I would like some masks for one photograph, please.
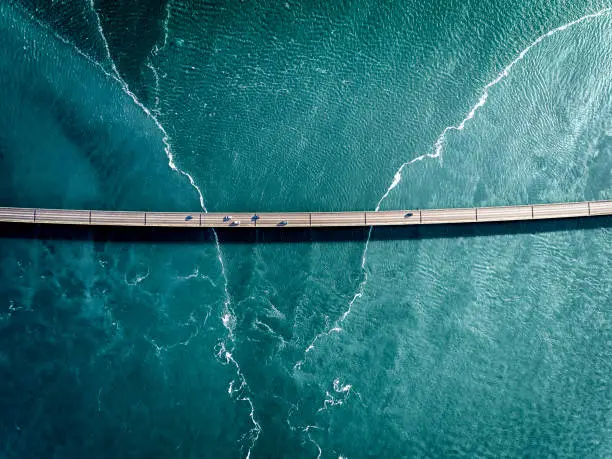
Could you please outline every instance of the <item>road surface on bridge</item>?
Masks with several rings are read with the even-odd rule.
[[[13,222],[39,224],[55,224],[107,226],[187,227],[220,228],[224,227],[235,228],[286,228],[297,227],[304,228],[390,226],[494,222],[603,216],[612,214],[612,201],[597,201],[510,206],[490,207],[381,211],[315,212],[259,212],[248,213],[242,212],[208,213],[127,211],[76,210],[0,207],[0,222]]]

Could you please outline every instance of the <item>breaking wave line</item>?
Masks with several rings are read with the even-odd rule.
[[[155,67],[152,62],[152,56],[150,55],[147,60],[146,66],[150,69],[154,77],[155,83],[155,107],[153,110],[158,116],[161,114],[160,109],[160,79],[158,70]],[[165,9],[165,17],[162,23],[162,28],[164,33],[163,40],[161,47],[156,43],[153,47],[151,54],[155,56],[163,49],[167,46],[168,36],[169,32],[168,25],[170,17],[170,1],[167,1]]]
[[[402,164],[395,173],[392,182],[376,204],[375,211],[380,211],[381,205],[402,180],[402,171],[408,166],[428,158],[432,159],[441,158],[447,133],[451,131],[460,131],[464,130],[466,123],[474,117],[479,108],[484,106],[489,96],[489,90],[508,76],[512,68],[525,57],[530,50],[547,38],[555,34],[587,20],[597,18],[612,12],[612,8],[606,8],[597,12],[585,15],[575,20],[550,30],[537,38],[525,48],[498,74],[496,78],[484,86],[480,98],[458,125],[446,126],[433,145],[434,149],[433,153],[426,153],[416,157]],[[324,336],[341,331],[340,325],[350,313],[356,300],[362,297],[368,278],[368,274],[365,268],[368,248],[373,228],[370,226],[361,261],[362,279],[353,298],[349,301],[347,310],[336,320],[331,329],[317,334],[303,353],[306,354],[314,349],[315,343]],[[304,358],[295,364],[293,369],[300,368],[304,362]]]
[[[395,174],[392,182],[377,204],[376,211],[378,211],[383,201],[387,198],[389,194],[400,182],[402,178],[401,172],[407,166],[427,158],[441,158],[445,143],[447,134],[451,131],[460,131],[464,130],[466,123],[473,118],[478,110],[485,105],[489,96],[489,90],[508,76],[513,67],[525,57],[529,52],[533,48],[547,38],[587,20],[597,18],[612,12],[612,8],[605,8],[597,12],[585,15],[575,20],[553,29],[538,37],[518,54],[497,76],[496,78],[485,85],[478,101],[470,110],[467,115],[463,118],[459,124],[446,127],[438,137],[434,144],[434,152],[421,155],[409,161],[402,164]]]
[[[102,40],[102,43],[105,51],[106,57],[110,65],[112,70],[117,78],[121,79],[120,74],[113,60],[111,55],[109,46],[105,36],[103,30],[100,17],[95,7],[94,0],[89,0],[89,4],[94,16],[99,34]]]
[[[490,82],[485,85],[478,101],[458,125],[446,126],[433,145],[435,151],[420,155],[402,164],[395,173],[392,182],[376,204],[375,212],[380,211],[381,205],[402,180],[402,172],[404,168],[422,160],[441,158],[447,133],[451,131],[460,131],[464,130],[466,123],[474,117],[476,113],[486,102],[489,96],[489,90],[508,76],[512,68],[525,57],[530,50],[547,38],[555,34],[587,20],[597,18],[612,12],[612,8],[606,8],[594,13],[588,14],[551,30],[540,36],[525,48]],[[362,279],[347,308],[340,317],[336,320],[331,328],[316,335],[304,352],[304,357],[294,365],[293,370],[301,369],[307,354],[315,349],[315,345],[319,339],[342,331],[341,324],[351,312],[355,301],[363,296],[368,279],[368,273],[366,269],[367,254],[373,228],[370,226],[362,255],[361,263]],[[317,412],[325,411],[328,407],[344,403],[331,397],[328,390],[323,406]],[[320,428],[316,425],[308,425],[303,430],[309,439],[318,449],[320,458],[321,448],[312,438],[310,434],[310,428]],[[344,388],[352,389],[352,385],[348,384]],[[334,382],[334,390],[338,382],[337,378]]]
[[[240,390],[241,394],[239,400],[247,402],[250,407],[250,416],[253,426],[250,430],[248,435],[251,439],[251,444],[246,455],[248,459],[262,429],[260,425],[255,418],[254,406],[249,396],[243,395],[245,391],[249,391],[249,386],[238,363],[234,358],[232,354],[235,344],[233,333],[235,322],[235,315],[231,305],[231,297],[229,291],[227,273],[217,232],[211,228],[215,243],[218,261],[220,265],[222,277],[224,281],[224,296],[222,316],[222,322],[227,331],[231,345],[229,349],[224,341],[219,342],[217,356],[227,364],[232,363],[235,368],[237,377],[240,381]],[[197,191],[201,208],[204,212],[208,213],[202,192],[191,174],[177,167],[171,147],[169,135],[158,119],[145,105],[141,103],[123,79],[112,59],[109,47],[102,28],[100,19],[94,4],[94,0],[90,0],[91,7],[97,19],[98,29],[103,41],[107,55],[114,73],[110,74],[97,62],[75,47],[79,53],[98,66],[108,76],[117,81],[124,91],[133,101],[155,124],[163,136],[162,140],[170,168],[186,177],[193,188]],[[168,23],[170,16],[170,1],[166,6],[166,17],[163,22],[164,34],[164,41],[161,49],[156,44],[152,52],[157,53],[167,45],[168,35]],[[156,112],[159,113],[159,98],[156,97]],[[159,78],[156,82],[157,96],[159,95]],[[230,384],[230,395],[232,395],[233,380]]]
[[[357,290],[348,304],[348,308],[343,313],[333,324],[333,325],[329,330],[321,332],[314,337],[307,348],[305,349],[303,358],[294,364],[293,370],[300,369],[303,364],[308,353],[315,349],[315,345],[318,340],[325,336],[328,336],[334,333],[340,333],[342,330],[341,325],[350,313],[355,302],[362,297],[368,280],[368,274],[366,268],[367,252],[373,227],[370,226],[367,239],[362,253],[361,262],[362,279]]]
[[[311,428],[312,429],[319,429],[321,428],[315,425],[309,425],[302,429],[302,432],[305,432],[307,437],[310,442],[314,444],[318,451],[316,459],[320,459],[322,455],[322,450],[320,446],[312,437],[310,433]]]
[[[159,75],[157,69],[153,65],[150,58],[148,58],[146,65],[151,71],[154,77],[155,81],[155,104],[152,110],[158,117],[161,113],[160,112],[159,81]]]
[[[63,42],[74,47],[78,53],[103,71],[104,74],[117,82],[122,88],[125,94],[129,96],[138,107],[152,120],[163,136],[162,141],[164,145],[164,151],[168,159],[169,168],[187,177],[191,185],[198,193],[201,208],[207,212],[201,190],[190,174],[178,168],[174,160],[174,156],[171,148],[169,135],[157,118],[145,105],[141,103],[137,97],[129,88],[126,82],[124,81],[112,59],[107,41],[105,37],[99,16],[95,7],[94,1],[90,0],[90,5],[97,19],[98,31],[100,34],[104,44],[107,56],[110,61],[113,73],[109,73],[101,64],[93,59],[67,40],[57,34],[55,35]]]

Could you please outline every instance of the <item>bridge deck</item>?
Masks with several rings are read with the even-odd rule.
[[[612,200],[581,202],[492,207],[414,210],[346,212],[288,212],[240,213],[190,213],[126,211],[75,210],[20,208],[0,207],[0,222],[11,222],[45,224],[101,225],[118,226],[183,227],[237,227],[263,228],[276,227],[351,227],[405,225],[495,222],[582,217],[612,215]]]

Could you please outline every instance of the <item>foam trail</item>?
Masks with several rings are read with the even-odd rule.
[[[153,111],[158,117],[160,114],[160,105],[159,88],[160,84],[159,75],[157,69],[152,65],[150,57],[147,61],[146,66],[150,69],[153,74],[155,82],[155,106]]]
[[[127,84],[121,77],[112,59],[110,52],[93,0],[89,0],[97,20],[99,32],[102,38],[114,74],[110,74],[98,63],[75,47],[79,53],[98,66],[107,75],[119,83],[123,90],[144,113],[152,120],[163,135],[162,141],[164,145],[164,150],[168,160],[169,168],[187,177],[191,185],[198,193],[200,205],[203,211],[208,213],[202,192],[191,175],[176,166],[170,143],[169,135],[157,118],[145,105],[140,102],[136,96],[129,88]],[[248,389],[248,385],[239,365],[232,355],[234,344],[233,330],[235,323],[235,316],[231,306],[231,298],[228,287],[228,278],[217,233],[214,229],[211,229],[214,237],[218,261],[220,265],[222,277],[224,281],[224,301],[222,315],[222,322],[228,333],[228,337],[232,345],[228,352],[226,343],[222,341],[219,345],[221,349],[217,355],[225,359],[226,363],[232,363],[236,370],[236,374],[241,383],[240,387]],[[242,396],[239,400],[248,402],[250,409],[250,416],[253,426],[249,433],[252,440],[246,456],[249,457],[261,431],[261,427],[255,418],[254,406],[249,396]],[[169,1],[166,7],[166,18],[164,22],[165,33],[162,48],[167,45],[168,35],[168,23],[170,15]],[[155,45],[154,52],[159,52],[159,48]],[[68,42],[62,39],[66,44]]]
[[[325,411],[331,406],[343,405],[354,390],[352,388],[352,384],[341,384],[340,379],[336,378],[333,382],[333,390],[338,394],[344,395],[342,398],[337,398],[328,391],[326,391],[326,397],[321,408],[317,409],[317,413]],[[356,391],[355,393],[361,398],[360,394]]]
[[[161,49],[163,49],[167,46],[169,33],[169,29],[168,27],[170,16],[170,7],[171,1],[169,0],[166,4],[165,10],[166,14],[166,15],[162,24],[163,24],[164,36],[163,43],[161,47]],[[154,49],[156,54],[159,50],[159,49],[156,44]]]
[[[154,77],[155,83],[155,107],[153,111],[158,115],[160,115],[160,82],[159,73],[153,64],[151,59],[152,57],[151,55],[147,60],[146,66],[152,71]],[[168,1],[165,8],[165,17],[162,23],[162,28],[164,32],[163,42],[160,48],[156,43],[152,50],[152,55],[155,56],[162,50],[167,46],[169,31],[168,25],[170,18],[170,2]]]
[[[361,259],[362,280],[358,286],[357,290],[348,304],[347,308],[335,322],[331,328],[316,335],[305,350],[303,358],[294,364],[294,369],[300,369],[304,363],[305,355],[313,350],[317,341],[323,337],[342,330],[341,325],[351,312],[356,301],[363,296],[368,279],[368,274],[366,269],[367,255],[373,227],[370,225]],[[433,158],[438,157],[432,154],[423,154],[401,165],[399,169],[395,172],[394,178],[391,184],[376,204],[375,212],[379,211],[382,203],[396,186],[401,182],[401,173],[404,167],[427,158]]]
[[[376,204],[375,211],[379,211],[382,204],[401,181],[404,168],[410,165],[428,158],[432,159],[441,158],[447,133],[452,130],[461,132],[465,127],[466,123],[474,117],[478,109],[485,105],[489,95],[489,90],[508,76],[512,68],[525,57],[527,53],[545,39],[584,21],[602,16],[612,12],[612,8],[605,8],[595,13],[589,14],[551,30],[540,36],[518,54],[497,76],[483,88],[480,98],[458,125],[446,127],[438,137],[434,144],[434,152],[423,154],[403,163],[395,173],[392,182]],[[323,337],[342,330],[340,325],[349,315],[356,300],[363,296],[368,278],[368,274],[365,268],[367,260],[367,253],[373,227],[370,227],[361,260],[362,280],[359,285],[356,292],[348,304],[348,308],[336,321],[330,329],[316,335],[304,352],[304,357],[293,366],[294,370],[301,368],[304,363],[306,354],[315,349],[316,342]],[[330,397],[329,391],[327,391],[323,407],[316,412],[326,410],[328,405],[334,406],[343,402]],[[321,451],[318,444],[313,441],[309,432],[309,428],[318,426],[307,426],[304,430],[307,434],[309,440],[319,448],[319,456]],[[335,379],[333,388],[336,389],[336,383]],[[350,385],[345,386],[350,389]]]
[[[199,269],[197,266],[192,273],[186,276],[179,276],[176,278],[183,280],[188,280],[194,278],[198,278],[199,276]]]
[[[315,425],[308,425],[301,431],[306,432],[309,441],[314,444],[317,449],[318,453],[316,459],[320,459],[322,455],[322,450],[320,446],[317,442],[312,439],[310,432],[311,429],[319,429],[321,428]]]
[[[236,390],[234,387],[234,381],[231,381],[228,388],[228,394],[231,396],[238,394],[238,400],[248,402],[250,409],[250,414],[249,414],[253,427],[243,437],[247,437],[251,439],[251,443],[246,454],[246,459],[250,458],[251,452],[257,441],[262,429],[261,426],[255,418],[255,413],[254,406],[251,399],[247,396],[242,394],[250,390],[247,382],[238,363],[234,358],[231,351],[226,348],[225,344],[222,340],[218,345],[217,357],[221,359],[223,364],[232,364],[236,369],[236,375],[239,380],[240,384]],[[225,325],[225,321],[224,324],[228,330],[232,347],[233,345],[233,335],[232,333],[233,327]]]
[[[236,375],[240,383],[239,389],[233,389],[233,380],[229,386],[228,392],[231,397],[235,392],[240,394],[238,400],[248,402],[250,409],[250,418],[253,426],[246,435],[251,441],[245,458],[249,459],[252,450],[258,439],[262,429],[255,417],[255,412],[253,402],[247,395],[242,395],[246,392],[250,392],[250,388],[238,362],[234,358],[232,354],[235,342],[233,333],[235,324],[235,315],[231,305],[231,297],[229,293],[228,282],[225,266],[217,233],[213,230],[217,251],[217,257],[221,267],[222,277],[224,280],[224,301],[222,315],[222,322],[228,333],[229,347],[224,340],[220,341],[217,345],[217,357],[225,364],[231,364],[235,367]]]
[[[473,118],[478,110],[485,105],[489,96],[489,90],[500,82],[509,75],[512,68],[526,56],[530,50],[547,38],[558,33],[566,30],[584,21],[600,17],[611,12],[612,8],[609,7],[590,14],[585,15],[575,20],[553,29],[538,37],[518,54],[497,76],[497,77],[484,86],[480,97],[478,101],[470,110],[467,115],[463,118],[459,124],[446,127],[438,137],[434,144],[434,152],[421,155],[409,161],[402,164],[395,174],[393,181],[377,204],[376,211],[378,211],[382,203],[388,196],[391,191],[398,185],[402,178],[401,173],[404,167],[427,158],[441,158],[446,138],[447,133],[451,131],[460,131],[464,130],[466,123]]]
[[[329,336],[333,333],[340,333],[342,329],[341,325],[351,312],[353,306],[357,300],[362,297],[368,280],[368,274],[365,268],[367,259],[367,252],[373,227],[369,227],[368,236],[362,253],[361,262],[362,279],[357,290],[348,304],[347,308],[337,320],[333,324],[331,328],[316,335],[305,350],[303,358],[294,364],[294,370],[302,368],[301,367],[304,363],[306,355],[310,352],[315,349],[315,345],[319,339],[325,336]]]
[[[95,19],[99,34],[102,40],[103,45],[105,50],[106,56],[114,73],[116,77],[121,78],[118,70],[113,60],[111,55],[109,46],[105,36],[103,30],[100,17],[95,7],[94,0],[88,0]]]
[[[484,86],[478,102],[473,106],[459,124],[446,127],[435,141],[433,153],[426,153],[416,157],[402,164],[395,173],[392,182],[376,204],[375,211],[379,211],[382,204],[401,181],[403,168],[428,158],[432,159],[441,158],[448,131],[460,131],[464,130],[466,123],[474,117],[479,108],[484,106],[489,96],[489,90],[508,76],[513,67],[525,57],[530,50],[547,38],[555,34],[587,20],[596,18],[612,12],[612,8],[606,8],[597,12],[585,15],[575,20],[553,29],[538,37],[518,54],[494,79]],[[353,298],[349,301],[348,308],[334,324],[331,329],[316,335],[304,352],[305,354],[313,350],[316,342],[322,337],[340,329],[340,325],[350,313],[353,305],[357,299],[362,297],[367,283],[367,272],[365,268],[368,247],[372,232],[372,227],[370,227],[363,252],[361,267],[363,277]],[[303,359],[295,363],[294,368],[300,368],[303,363]]]
[[[188,346],[192,340],[198,336],[201,328],[205,325],[211,313],[212,309],[209,305],[208,311],[201,325],[196,320],[193,312],[191,313],[188,321],[181,324],[182,326],[186,326],[190,325],[195,327],[195,331],[192,332],[189,337],[182,341],[174,342],[176,343],[161,346],[157,344],[156,340],[149,337],[146,333],[142,336],[155,348],[155,352],[158,357],[180,345],[184,346]]]
[[[201,191],[190,174],[178,168],[176,165],[169,141],[170,141],[169,135],[157,118],[145,105],[141,103],[137,97],[129,88],[127,84],[122,78],[117,68],[112,59],[108,45],[101,26],[100,20],[95,7],[93,0],[89,1],[96,18],[99,32],[102,38],[105,48],[107,56],[110,62],[113,72],[109,73],[102,65],[83,52],[76,46],[58,34],[54,32],[54,35],[62,42],[74,48],[76,52],[102,71],[108,77],[116,81],[121,87],[125,94],[129,96],[138,107],[151,119],[162,134],[162,142],[164,146],[164,151],[168,159],[169,168],[187,177],[192,187],[197,191],[201,208],[206,212],[203,195]]]
[[[169,168],[187,177],[193,188],[197,191],[201,208],[207,212],[201,190],[197,185],[190,174],[178,168],[174,162],[174,158],[169,141],[169,137],[165,129],[158,120],[147,107],[142,104],[121,77],[114,63],[111,58],[111,67],[114,73],[109,73],[102,65],[71,42],[30,14],[30,19],[49,31],[54,37],[66,45],[71,47],[78,54],[100,70],[105,76],[112,79],[118,83],[126,95],[128,95],[133,101],[154,123],[163,135],[162,141],[164,145],[164,151],[168,159]],[[104,37],[102,28],[100,26],[99,30],[105,43],[106,39]],[[93,7],[93,0],[89,2]],[[110,56],[110,51],[107,55]],[[107,43],[106,48],[108,49]]]
[[[140,283],[144,280],[148,278],[150,274],[150,270],[147,266],[147,272],[144,274],[140,273],[130,280],[127,279],[127,274],[124,274],[124,281],[127,285],[134,286],[135,286]]]

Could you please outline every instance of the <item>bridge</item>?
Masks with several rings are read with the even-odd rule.
[[[359,227],[445,224],[519,221],[604,216],[612,214],[612,200],[508,206],[464,208],[377,211],[317,212],[298,212],[226,213],[212,212],[208,213],[128,211],[72,210],[32,208],[0,207],[0,223],[60,224],[67,225],[164,227],[239,228],[284,228]]]

